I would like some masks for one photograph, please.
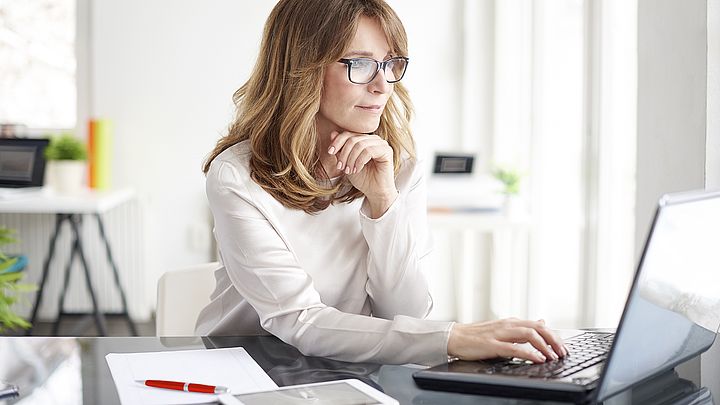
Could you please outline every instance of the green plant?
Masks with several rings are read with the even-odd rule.
[[[72,134],[66,133],[51,138],[49,144],[45,150],[45,157],[49,160],[86,160],[87,156],[87,150],[85,144],[76,138]]]
[[[19,294],[35,291],[36,287],[31,284],[23,284],[18,281],[24,276],[24,272],[5,272],[18,262],[18,257],[9,257],[0,250],[0,333],[9,329],[28,328],[32,325],[24,319],[13,312],[12,307],[19,299]],[[0,246],[18,241],[13,236],[15,230],[0,226]]]
[[[521,174],[516,170],[498,167],[494,169],[492,173],[494,177],[500,181],[504,186],[503,193],[507,195],[517,195],[519,192],[519,187],[521,178]]]

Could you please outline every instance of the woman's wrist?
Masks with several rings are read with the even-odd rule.
[[[454,323],[449,331],[449,335],[447,347],[447,353],[448,357],[454,358],[458,357],[458,352],[457,347],[458,343],[457,341],[461,332],[460,333],[460,329],[462,329],[462,325],[458,323]]]
[[[376,219],[381,217],[390,207],[394,203],[400,193],[396,190],[392,191],[394,192],[385,193],[375,196],[366,196],[366,201],[368,202],[370,217],[372,219]]]

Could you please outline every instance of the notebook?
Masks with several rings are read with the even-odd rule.
[[[212,402],[216,399],[215,395],[162,389],[144,386],[135,381],[140,380],[167,380],[228,387],[233,394],[277,389],[277,385],[242,347],[237,348],[189,350],[137,353],[109,353],[106,358],[122,404],[144,405],[151,404],[188,404]]]
[[[42,186],[44,181],[45,161],[44,151],[49,142],[49,139],[7,138],[0,138],[0,188],[24,188],[29,187],[38,188]]]
[[[707,350],[713,344],[720,322],[720,274],[717,270],[720,254],[717,243],[720,238],[720,192],[697,191],[663,196],[659,202],[618,328],[616,333],[585,332],[566,340],[571,353],[566,359],[542,364],[530,364],[518,359],[500,359],[478,362],[456,361],[414,373],[413,378],[421,388],[501,396],[593,403],[604,400],[636,384],[646,381]]]

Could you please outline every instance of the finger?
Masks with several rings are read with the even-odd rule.
[[[355,144],[346,162],[347,167],[351,169],[351,173],[355,173],[359,171],[372,159],[381,157],[385,152],[382,148],[385,142],[381,140],[372,139],[360,140]]]
[[[528,327],[524,327],[520,326],[505,330],[507,338],[503,340],[519,343],[528,343],[543,354],[547,358],[556,360],[560,357],[548,346],[548,344],[535,329]]]
[[[535,329],[552,348],[553,350],[558,356],[563,357],[567,355],[567,351],[561,338],[550,329],[545,326],[545,321],[541,319],[540,321],[519,320],[514,324]]]
[[[332,141],[331,146],[336,148],[335,154],[338,161],[337,169],[341,170],[345,169],[347,165],[346,164],[347,159],[355,143],[361,140],[365,136],[352,133],[348,131],[341,133]]]
[[[541,324],[542,327],[547,329],[547,333],[551,336],[546,336],[546,332],[543,328],[539,330],[540,334],[544,337],[546,341],[550,342],[551,345],[556,354],[557,354],[561,357],[567,357],[568,353],[567,349],[564,343],[557,333],[556,333],[550,329],[546,328],[546,323],[544,319],[539,319],[537,322]]]
[[[339,134],[340,133],[336,131],[332,131],[330,134],[330,138],[331,142],[329,147],[327,153],[331,155],[334,155],[337,150],[335,146],[332,144],[332,140],[333,142]]]
[[[346,143],[354,134],[350,132],[346,131],[339,133],[336,131],[331,132],[331,140],[330,144],[328,148],[328,153],[338,156],[341,150]]]
[[[546,342],[548,342],[556,353],[561,357],[564,357],[568,355],[568,353],[563,341],[559,336],[559,335],[546,326],[543,320],[541,320],[542,322],[539,321],[539,325],[536,329]]]
[[[504,357],[515,357],[532,361],[536,363],[543,363],[546,361],[546,357],[543,354],[523,345],[518,345],[506,342],[497,342],[498,350],[497,355]]]

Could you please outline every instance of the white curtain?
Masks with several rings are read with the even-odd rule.
[[[623,0],[458,0],[446,2],[391,2],[408,28],[412,60],[407,82],[416,105],[415,132],[429,161],[434,151],[461,151],[477,153],[479,171],[487,172],[495,165],[514,167],[524,174],[520,198],[530,215],[529,226],[517,228],[500,226],[493,232],[479,233],[471,230],[434,228],[436,252],[429,274],[436,303],[433,318],[467,321],[511,316],[546,319],[558,328],[610,324],[617,321],[632,271],[635,110],[635,47],[636,3]]]

